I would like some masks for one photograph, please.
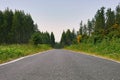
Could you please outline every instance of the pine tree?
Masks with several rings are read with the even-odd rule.
[[[93,28],[92,23],[89,19],[87,23],[88,31],[89,36],[91,36],[92,30]]]
[[[96,32],[99,31],[99,33],[101,29],[102,31],[105,27],[105,22],[104,11],[104,7],[103,7],[99,10],[98,10],[96,15],[95,16],[95,30]]]
[[[2,38],[4,42],[2,43],[10,43],[11,41],[11,34],[12,22],[13,16],[13,12],[7,8],[3,13],[3,19],[4,17],[3,24],[2,28],[3,26],[2,31],[2,32],[4,35]]]
[[[4,18],[3,17],[3,13],[4,12],[0,11],[0,43],[3,43],[3,38],[2,38],[4,34],[3,33],[3,24]]]
[[[31,16],[29,15],[31,14],[25,14],[24,11],[15,10],[15,12],[14,12],[8,8],[6,10],[2,12],[1,10],[0,13],[0,43],[13,44],[18,43],[22,44],[20,43],[28,43],[30,38],[32,34],[38,30],[37,27],[38,26],[35,26]]]
[[[63,31],[60,43],[62,43],[60,44],[64,46],[66,43],[66,35],[65,31]]]
[[[116,22],[119,26],[120,24],[120,3],[116,8]]]
[[[83,22],[81,20],[80,25],[80,26],[79,30],[78,35],[83,35]]]
[[[106,28],[107,34],[110,32],[112,27],[115,23],[115,16],[114,11],[111,11],[111,8],[109,8],[106,13]]]
[[[55,45],[55,38],[53,32],[51,32],[51,37],[50,35],[51,39],[50,37],[51,41],[50,39],[52,47]]]

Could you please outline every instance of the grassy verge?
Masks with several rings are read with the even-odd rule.
[[[39,52],[51,49],[52,48],[48,45],[44,45],[46,44],[42,45],[35,46],[33,45],[27,44],[21,45],[17,44],[15,45],[1,45],[0,48],[0,63],[6,62],[14,59],[28,55],[29,55]]]
[[[82,43],[74,45],[69,46],[64,49],[73,50],[79,52],[86,52],[88,54],[100,56],[115,60],[120,61],[120,40],[116,40],[108,41],[105,40],[101,43],[99,43],[95,45],[91,43]]]

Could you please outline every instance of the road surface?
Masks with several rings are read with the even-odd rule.
[[[103,59],[102,59],[95,57],[82,54],[69,51],[65,50],[60,50],[54,49],[56,50],[52,50],[45,52],[44,52],[41,54],[39,54],[29,57],[23,59],[12,63],[1,66],[0,67],[0,80],[120,80],[120,64],[115,62]]]

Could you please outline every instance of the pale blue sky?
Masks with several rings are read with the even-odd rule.
[[[110,8],[115,9],[115,8],[120,2],[120,0],[0,0],[0,10],[3,10],[7,8],[8,7],[13,10],[17,9],[20,10],[24,10],[26,14],[27,13],[30,13],[35,23],[37,23],[41,32],[42,31],[54,32],[56,40],[57,41],[59,41],[63,30],[71,29],[71,31],[74,27],[76,31],[77,29],[78,31],[80,21],[83,20],[85,23],[88,19],[92,19],[94,16],[97,10],[103,6],[107,8]]]

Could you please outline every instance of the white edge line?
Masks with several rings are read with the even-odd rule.
[[[67,51],[69,51],[81,54],[90,56],[102,59],[114,62],[119,63],[120,63],[120,62],[112,59],[107,58],[100,56],[95,55],[93,54],[94,55],[83,52],[78,52],[70,50]]]
[[[23,59],[37,55],[43,53],[50,51],[51,50],[49,50],[40,52],[30,55],[29,55],[22,57],[19,58],[11,61],[0,64],[0,67],[8,64],[16,62]]]

